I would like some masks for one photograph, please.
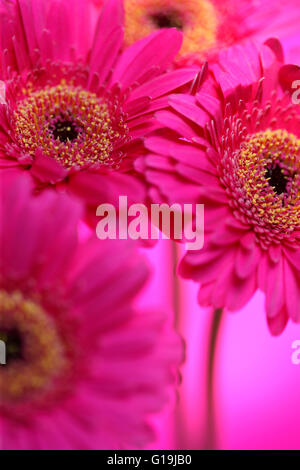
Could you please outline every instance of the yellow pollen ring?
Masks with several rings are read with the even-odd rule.
[[[4,290],[0,290],[0,330],[12,328],[17,329],[22,338],[23,342],[22,347],[23,355],[22,359],[15,360],[0,367],[0,388],[1,404],[6,401],[26,400],[27,399],[31,400],[33,396],[49,389],[53,380],[60,375],[67,366],[67,362],[64,354],[64,348],[53,321],[46,313],[41,306],[31,300],[25,299],[21,293],[17,291],[9,293]]]
[[[280,130],[267,130],[250,136],[242,145],[237,157],[237,177],[241,181],[245,194],[246,199],[250,202],[264,226],[270,226],[275,229],[288,233],[300,227],[300,140],[295,135],[279,129]],[[275,161],[283,167],[292,175],[288,194],[276,194],[275,190],[270,184],[270,178],[267,178],[266,173],[268,165],[274,165]]]
[[[35,92],[29,87],[14,112],[13,120],[15,137],[22,151],[34,157],[37,150],[41,149],[44,154],[54,158],[67,168],[77,167],[81,168],[95,164],[103,164],[109,166],[118,166],[112,154],[120,139],[127,135],[127,127],[121,115],[116,117],[111,115],[109,104],[100,100],[97,95],[86,90],[81,87],[68,84],[63,80],[59,85],[46,87]],[[53,135],[53,127],[60,119],[67,123],[71,122],[77,130],[76,138],[63,141]],[[66,127],[66,131],[70,131],[71,127]]]

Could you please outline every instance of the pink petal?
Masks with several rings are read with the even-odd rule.
[[[63,180],[68,174],[68,170],[63,167],[57,160],[44,154],[40,151],[37,151],[35,159],[31,168],[31,174],[40,181],[44,183],[48,183],[55,184]]]
[[[280,314],[274,317],[267,317],[268,326],[270,331],[273,336],[279,336],[284,330],[287,324],[288,320],[288,316],[284,309],[280,312]]]
[[[294,269],[286,259],[284,259],[284,274],[285,296],[285,300],[287,312],[289,316],[292,320],[296,322],[300,322],[300,305],[299,301],[300,297],[300,281],[299,272]]]
[[[123,40],[123,6],[121,0],[106,1],[97,25],[90,61],[90,71],[89,84],[91,84],[93,74],[96,73],[99,80],[99,86],[104,82],[112,68],[121,48]]]
[[[136,88],[131,94],[130,99],[135,99],[144,96],[148,96],[154,99],[171,92],[191,81],[195,76],[197,69],[180,69],[155,78]]]
[[[247,249],[240,247],[238,251],[235,265],[236,269],[236,273],[239,278],[244,279],[252,275],[258,264],[261,255],[259,247],[257,245],[253,245],[252,249]]]
[[[246,305],[254,294],[257,288],[256,275],[252,274],[246,279],[241,280],[235,276],[232,281],[228,287],[226,305],[229,310],[235,311],[239,310]]]
[[[112,83],[120,83],[125,89],[134,83],[139,81],[139,78],[154,67],[157,68],[158,73],[166,69],[167,65],[171,62],[181,47],[182,39],[182,34],[175,29],[171,29],[167,30],[161,30],[154,33],[128,48],[123,54],[118,62],[112,78]]]
[[[194,97],[187,95],[181,95],[172,95],[169,99],[170,106],[185,117],[201,127],[205,127],[205,126],[209,119],[209,117],[207,113],[197,105]]]
[[[196,135],[195,131],[192,128],[186,121],[179,116],[172,112],[168,111],[161,111],[156,113],[156,117],[159,123],[175,131],[183,137],[187,138],[191,141]]]
[[[269,263],[266,280],[266,308],[267,316],[271,318],[276,317],[284,306],[284,281],[283,262],[281,258],[277,264]]]

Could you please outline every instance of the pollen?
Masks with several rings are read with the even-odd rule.
[[[124,115],[115,103],[100,98],[95,94],[80,87],[67,84],[64,80],[56,86],[47,86],[39,90],[32,91],[29,87],[25,92],[23,99],[19,101],[14,112],[13,118],[15,138],[22,151],[34,157],[38,148],[45,154],[55,159],[68,169],[76,167],[80,169],[95,165],[104,165],[115,168],[121,163],[114,152],[126,139],[128,133]]]
[[[4,290],[0,290],[0,338],[5,342],[7,355],[6,365],[0,367],[0,379],[1,405],[6,402],[32,399],[36,394],[39,398],[43,391],[50,388],[54,379],[66,369],[67,363],[65,357],[63,344],[51,318],[38,303],[25,298],[18,290],[10,293]]]
[[[287,236],[300,227],[300,139],[294,135],[284,130],[268,130],[251,135],[241,144],[241,148],[236,152],[231,162],[233,178],[227,180],[240,207],[251,223],[255,225],[258,231],[267,229],[269,234],[276,238]]]
[[[193,54],[197,54],[215,46],[217,39],[217,34],[219,22],[217,13],[213,3],[209,0],[187,0],[183,2],[182,0],[125,0],[125,42],[129,45],[146,36],[157,29],[175,27],[183,32],[183,45],[179,55],[182,57]]]

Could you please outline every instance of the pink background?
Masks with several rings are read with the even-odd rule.
[[[300,338],[300,326],[290,323],[281,337],[271,337],[266,325],[263,295],[259,292],[242,311],[234,314],[226,312],[221,331],[217,362],[216,401],[218,424],[218,447],[222,449],[300,449],[300,366],[292,363],[292,342]],[[204,412],[205,408],[205,365],[206,343],[210,312],[199,307],[196,300],[197,285],[189,281],[180,281],[181,309],[181,333],[187,341],[187,360],[182,369],[182,382],[177,403],[174,399],[164,413],[153,420],[157,430],[157,440],[148,448],[157,449],[202,449],[205,430]],[[172,309],[173,267],[171,243],[163,239],[153,250],[143,250],[150,263],[156,268],[155,273],[139,301],[140,305],[148,309],[152,307],[166,311]]]

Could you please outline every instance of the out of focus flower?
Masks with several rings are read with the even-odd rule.
[[[293,103],[291,95],[293,79],[299,78],[299,67],[283,65],[282,49],[277,41],[269,39],[259,52],[252,44],[244,47],[236,46],[222,53],[219,58],[219,64],[212,66],[213,80],[208,78],[195,96],[175,95],[169,99],[174,112],[162,112],[157,115],[158,120],[168,128],[163,134],[147,139],[146,145],[151,153],[141,162],[152,188],[152,193],[161,199],[205,204],[205,243],[203,251],[188,252],[181,265],[180,273],[201,283],[199,301],[201,305],[238,310],[245,305],[258,288],[265,293],[267,318],[270,330],[275,335],[281,333],[290,317],[295,323],[300,321],[300,111],[299,105]]]
[[[142,138],[151,130],[157,127],[152,113],[167,106],[167,94],[191,81],[195,75],[195,69],[182,70],[166,74],[166,69],[180,48],[183,36],[176,29],[157,32],[120,53],[123,48],[123,8],[121,0],[107,0],[103,8],[97,25],[93,25],[94,17],[91,13],[90,2],[78,0],[17,0],[10,2],[1,0],[0,7],[1,34],[0,41],[1,52],[0,71],[1,86],[0,105],[0,168],[15,166],[30,171],[39,188],[49,184],[64,186],[84,199],[88,208],[93,208],[103,201],[117,203],[119,195],[127,195],[133,201],[143,202],[144,189],[134,173],[132,164],[136,155],[142,152]]]
[[[77,242],[77,224],[82,207],[67,196],[48,189],[38,196],[33,196],[28,177],[23,176],[6,183],[1,178],[0,277],[0,339],[6,344],[6,365],[0,365],[0,449],[113,449],[136,448],[144,446],[152,436],[152,430],[147,424],[148,414],[160,410],[168,394],[168,387],[175,379],[175,368],[183,358],[180,339],[166,325],[162,316],[157,314],[143,314],[134,310],[133,301],[147,279],[148,269],[130,242],[111,241],[107,243],[91,239],[83,243]]]
[[[293,0],[287,5],[278,0],[267,2],[263,0],[176,0],[124,0],[125,10],[125,38],[126,44],[131,44],[158,29],[174,27],[183,32],[183,45],[176,59],[177,66],[189,63],[201,63],[204,59],[213,58],[220,49],[249,38],[265,39],[271,36],[283,38],[297,33],[300,16],[300,8],[298,0]],[[101,0],[95,0],[96,5],[102,5]]]

